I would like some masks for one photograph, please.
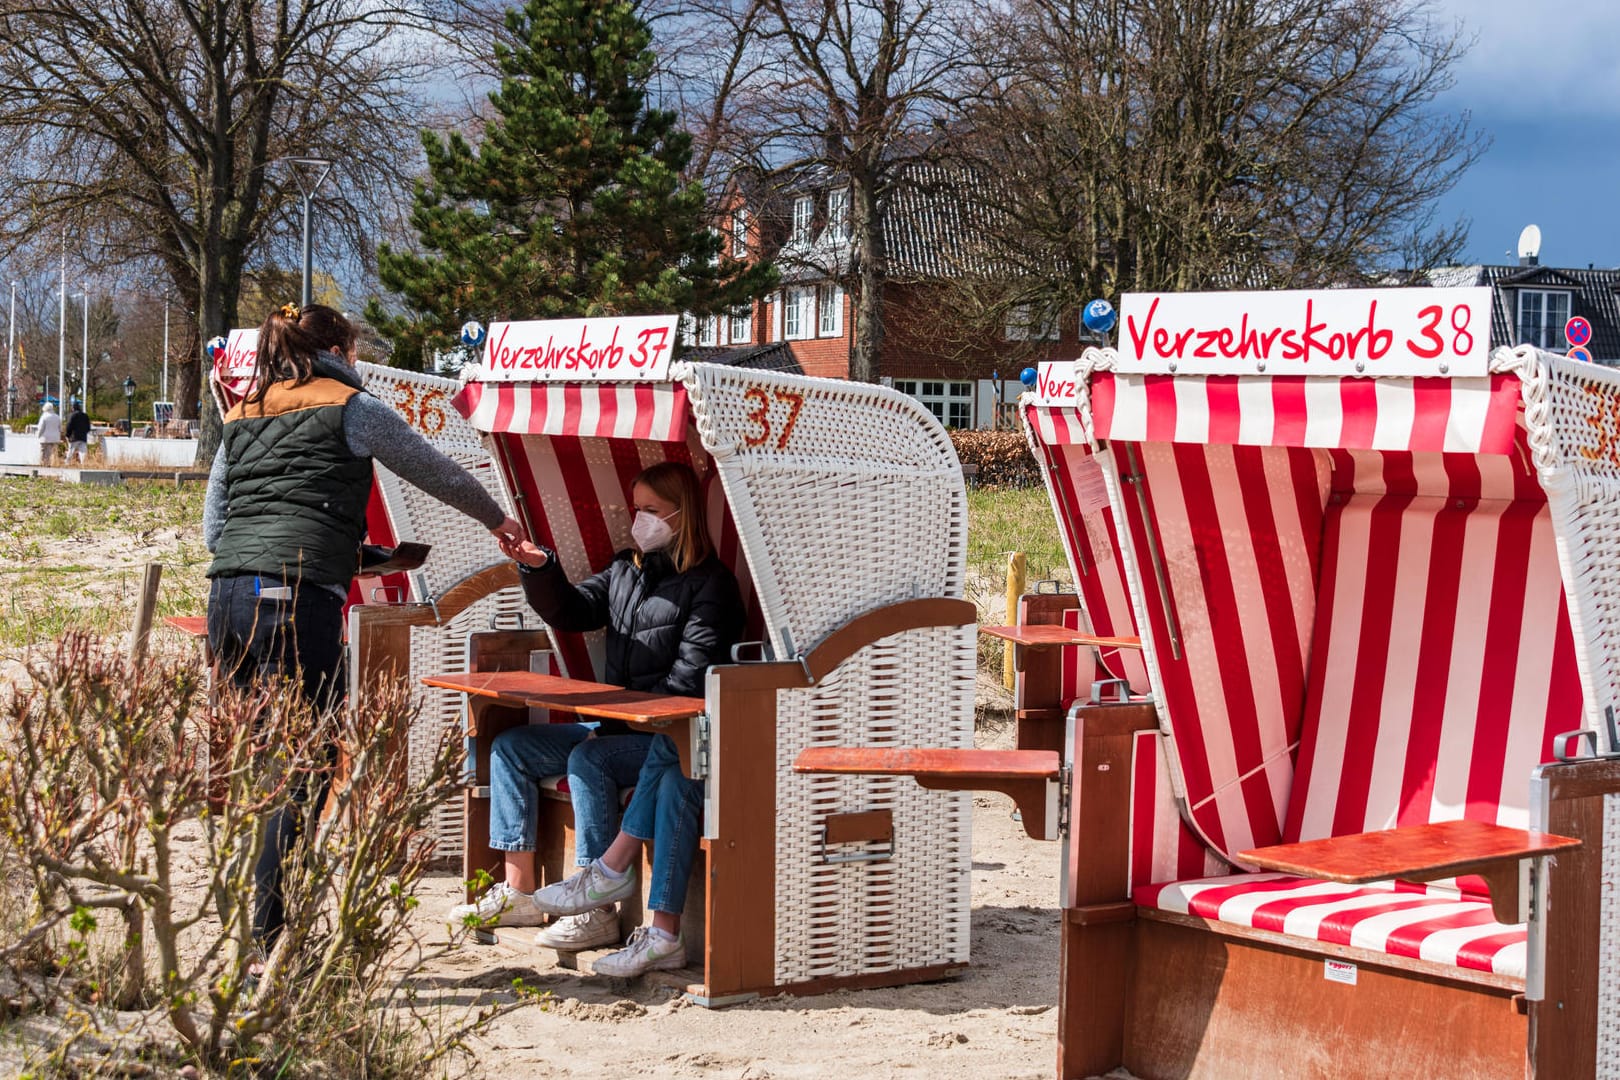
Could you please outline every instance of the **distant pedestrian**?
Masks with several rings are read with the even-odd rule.
[[[71,464],[76,458],[81,465],[86,463],[88,438],[91,427],[90,419],[76,401],[63,429],[63,436],[68,445],[66,463]]]
[[[53,404],[46,402],[43,406],[38,428],[41,453],[41,465],[56,465],[57,450],[62,438],[62,424]]]

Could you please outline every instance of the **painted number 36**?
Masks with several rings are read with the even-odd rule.
[[[417,399],[417,388],[411,384],[402,380],[394,384],[399,396],[396,402],[396,409],[412,427],[431,437],[439,434],[444,430],[447,418],[443,408],[446,392],[438,389],[430,390]]]
[[[786,415],[784,419],[779,419],[780,430],[775,440],[775,449],[785,450],[804,404],[803,393],[780,390],[768,391],[760,387],[752,387],[744,394],[745,399],[757,406],[746,415],[753,429],[744,433],[744,443],[750,447],[759,447],[770,441],[773,432],[772,415],[774,406],[785,406]],[[778,414],[783,410],[775,409]]]

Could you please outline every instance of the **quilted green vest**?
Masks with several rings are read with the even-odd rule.
[[[318,377],[298,386],[289,381],[272,383],[261,402],[239,402],[226,415],[221,450],[227,461],[227,515],[208,574],[209,578],[253,574],[271,579],[346,586],[356,571],[373,476],[371,459],[350,452],[343,431],[343,405],[359,390],[333,378]]]

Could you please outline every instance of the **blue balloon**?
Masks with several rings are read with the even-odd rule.
[[[1020,381],[1028,388],[1033,389],[1037,383],[1038,377],[1037,370],[1033,367],[1026,367],[1020,374]]]
[[[1088,329],[1097,333],[1106,333],[1116,325],[1117,317],[1115,310],[1109,302],[1103,299],[1094,299],[1085,306],[1083,314],[1083,322]]]
[[[470,320],[462,326],[460,333],[460,339],[463,345],[472,348],[477,348],[484,344],[486,337],[486,330],[483,324],[475,320]]]

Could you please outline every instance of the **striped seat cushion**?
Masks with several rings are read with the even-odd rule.
[[[1341,945],[1523,979],[1526,965],[1526,926],[1496,923],[1488,903],[1466,897],[1450,889],[1397,882],[1351,885],[1278,874],[1242,874],[1139,887],[1132,898],[1141,907],[1193,916],[1329,944]]]

